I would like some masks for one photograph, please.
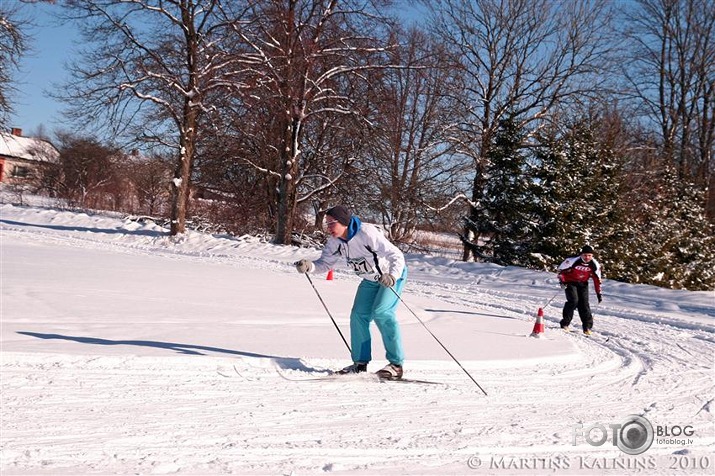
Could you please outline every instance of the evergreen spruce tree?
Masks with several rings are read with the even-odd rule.
[[[534,183],[536,203],[542,225],[540,238],[534,249],[546,268],[553,269],[564,257],[577,254],[583,244],[588,243],[596,249],[606,277],[623,282],[650,284],[671,288],[684,288],[692,290],[715,290],[715,257],[711,250],[715,249],[715,227],[707,220],[703,204],[703,190],[678,178],[677,174],[671,166],[651,162],[649,167],[626,170],[627,157],[614,152],[601,135],[598,120],[584,120],[574,125],[562,136],[541,138],[536,154],[537,166]]]
[[[489,161],[488,179],[480,205],[476,213],[477,221],[465,218],[465,222],[476,238],[468,244],[481,259],[503,265],[514,265],[525,266],[529,265],[531,248],[534,237],[533,201],[530,196],[532,187],[527,160],[527,156],[524,152],[524,133],[518,127],[516,121],[511,118],[501,122],[488,155]]]
[[[600,262],[607,264],[617,259],[615,254],[609,248],[611,242],[620,232],[620,213],[617,203],[620,192],[623,159],[598,140],[593,127],[598,123],[585,118],[571,126],[563,136],[542,137],[536,153],[536,167],[534,187],[535,205],[541,225],[539,241],[534,246],[535,256],[539,257],[544,268],[553,269],[566,257],[575,255],[585,243],[597,249]]]
[[[648,195],[630,201],[632,222],[636,224],[638,237],[632,242],[637,245],[628,253],[630,273],[615,277],[621,280],[633,283],[637,282],[671,288],[683,288],[691,290],[715,290],[715,258],[712,252],[715,247],[715,227],[707,220],[704,208],[704,191],[693,184],[679,180],[673,167],[664,166],[649,175]]]

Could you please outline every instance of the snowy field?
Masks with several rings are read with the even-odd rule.
[[[604,303],[595,307],[594,338],[557,330],[563,299],[554,274],[408,254],[409,278],[403,299],[488,393],[486,397],[402,304],[398,310],[406,351],[405,376],[442,384],[381,383],[369,377],[299,381],[349,364],[349,354],[309,282],[290,265],[300,257],[318,257],[318,251],[266,244],[253,237],[213,236],[195,233],[171,240],[160,227],[112,217],[0,204],[1,292],[1,400],[0,471],[3,475],[177,474],[713,474],[715,468],[714,388],[715,384],[715,293],[670,290],[604,281]],[[340,269],[332,281],[314,275],[313,282],[345,335],[349,335],[348,316],[358,279]],[[613,428],[633,421],[629,415],[641,415],[653,426],[653,444],[642,454],[629,455],[614,445]],[[545,307],[546,331],[541,339],[530,337],[538,307]],[[377,370],[386,363],[377,337],[370,370]]]

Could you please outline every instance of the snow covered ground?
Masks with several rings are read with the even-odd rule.
[[[444,385],[381,383],[363,376],[332,380],[294,381],[349,364],[348,352],[306,278],[296,273],[291,263],[301,257],[317,257],[318,251],[266,244],[253,237],[213,236],[195,233],[171,240],[159,226],[114,217],[0,204],[2,408],[0,474],[30,474],[614,474],[712,474],[715,469],[714,389],[715,385],[715,293],[677,291],[605,281],[603,304],[594,307],[596,335],[591,339],[557,330],[563,298],[553,274],[408,254],[410,277],[403,299],[487,392],[486,397],[404,306],[398,311],[407,353],[406,377],[436,381]],[[358,280],[343,270],[336,270],[334,281],[313,275],[313,281],[346,337],[349,310]],[[630,456],[614,445],[613,427],[635,425],[632,415],[642,415],[652,426],[653,444],[644,453]],[[546,332],[540,339],[530,337],[538,307],[545,307]],[[383,351],[376,337],[370,371],[384,366]]]

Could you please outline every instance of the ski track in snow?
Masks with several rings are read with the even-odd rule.
[[[625,291],[606,296],[603,304],[594,307],[596,337],[590,339],[577,334],[580,322],[576,316],[571,334],[557,329],[562,301],[560,295],[546,310],[546,339],[573,348],[571,353],[543,359],[467,360],[462,363],[489,394],[485,397],[450,358],[408,362],[408,378],[441,381],[442,385],[380,383],[358,376],[319,382],[286,381],[275,370],[296,379],[323,373],[345,364],[344,358],[228,356],[205,349],[173,349],[178,355],[142,354],[141,347],[107,355],[12,351],[2,351],[2,431],[0,471],[4,474],[325,474],[479,474],[466,465],[473,454],[524,457],[622,457],[615,446],[571,445],[573,424],[614,423],[631,413],[643,415],[656,425],[692,425],[696,435],[686,454],[707,455],[715,468],[712,404],[714,391],[715,304],[706,297],[669,310],[658,291],[640,297],[635,286]],[[278,276],[295,273],[287,263],[312,252],[262,244],[251,238],[216,239],[217,246],[196,251],[198,234],[189,234],[183,241],[173,242],[156,227],[70,213],[3,206],[0,228],[3,237],[40,247],[71,247],[159,257],[189,265],[200,262],[269,271]],[[408,256],[411,278],[403,299],[429,304],[415,308],[428,326],[442,318],[431,308],[489,316],[516,321],[527,336],[540,300],[544,305],[558,289],[554,275],[527,271],[527,278],[485,264],[480,268],[439,258]],[[670,456],[680,447],[654,444],[646,455]],[[709,474],[699,470],[680,473],[660,467],[650,474]],[[604,469],[574,474],[621,474]],[[339,271],[337,279],[358,281]]]

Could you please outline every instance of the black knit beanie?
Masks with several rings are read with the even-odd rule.
[[[351,218],[351,213],[343,206],[339,205],[331,208],[326,212],[327,215],[333,218],[343,225],[348,226],[350,222]]]
[[[581,249],[580,254],[593,254],[594,252],[593,248],[591,246],[587,245],[586,245]]]

